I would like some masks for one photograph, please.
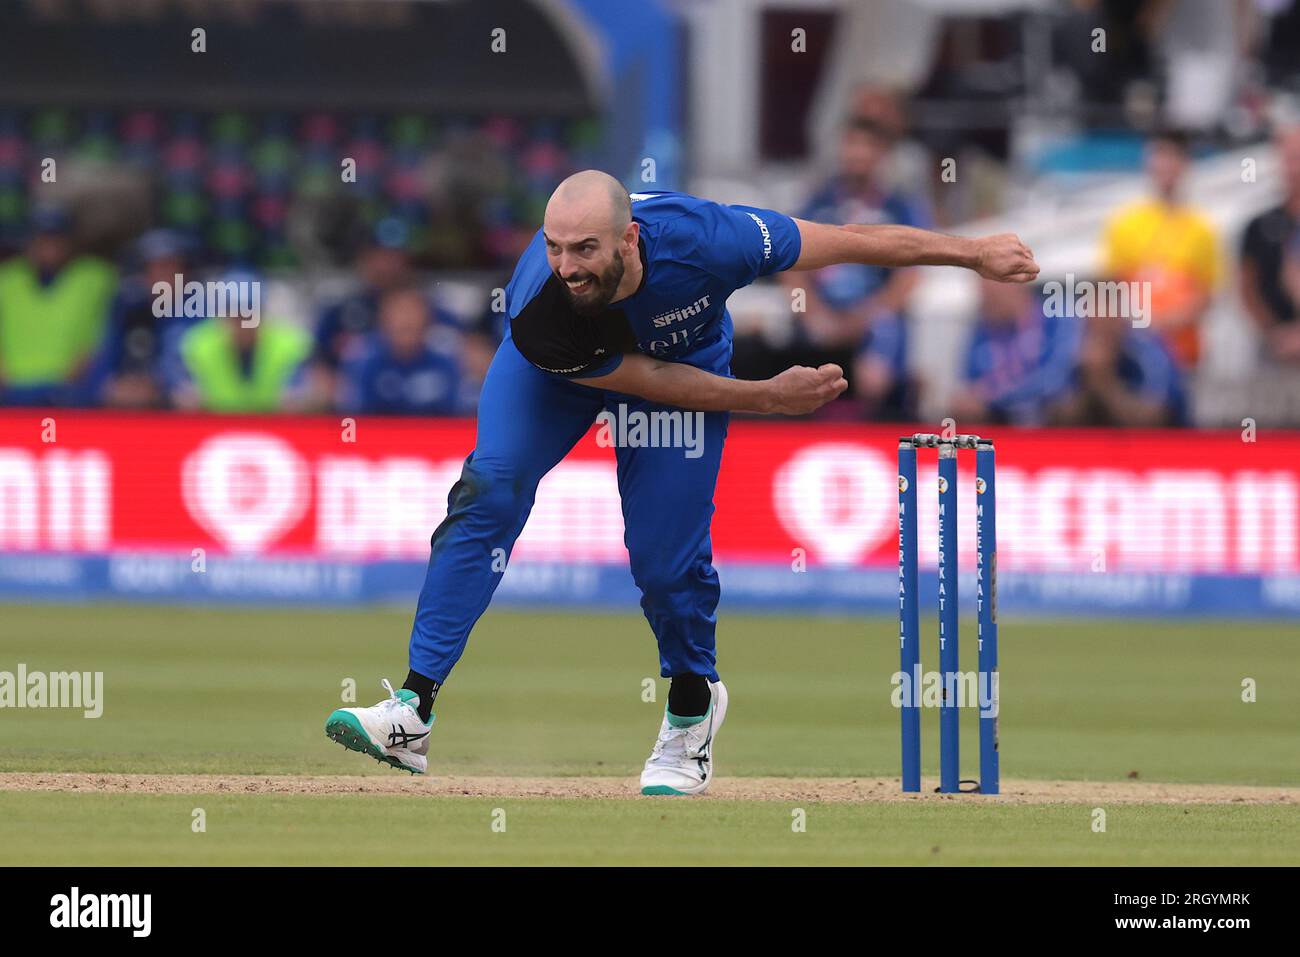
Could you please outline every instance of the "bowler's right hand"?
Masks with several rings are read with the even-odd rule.
[[[794,366],[767,380],[769,401],[764,411],[775,414],[798,415],[810,413],[841,395],[849,386],[839,365],[828,363],[817,368]]]

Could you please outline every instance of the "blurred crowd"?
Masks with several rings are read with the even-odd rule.
[[[472,415],[480,383],[503,331],[503,315],[490,307],[452,309],[435,294],[438,273],[420,268],[408,219],[387,215],[370,228],[347,266],[349,288],[311,303],[306,323],[285,321],[264,307],[256,322],[185,308],[160,316],[156,290],[199,275],[239,288],[262,281],[254,267],[234,263],[214,269],[191,234],[169,227],[148,230],[129,245],[118,263],[78,249],[70,212],[54,206],[33,208],[19,252],[0,264],[0,404],[184,409],[223,412],[326,411],[430,415]],[[1140,315],[1075,315],[1040,287],[985,283],[947,411],[960,420],[1032,424],[1176,426],[1190,424],[1188,384],[1202,358],[1202,322],[1228,273],[1240,277],[1231,294],[1259,331],[1269,365],[1300,368],[1300,126],[1276,131],[1284,200],[1249,223],[1228,264],[1223,240],[1184,188],[1191,157],[1188,137],[1172,128],[1154,134],[1145,147],[1149,196],[1112,214],[1104,232],[1101,275],[1081,278],[1142,283],[1149,299]],[[791,334],[777,346],[761,335],[738,333],[733,368],[741,378],[768,377],[793,364],[839,363],[849,372],[850,392],[823,414],[834,418],[913,419],[926,386],[908,370],[909,331],[926,318],[908,310],[919,271],[842,265],[779,279],[792,295]],[[821,222],[931,224],[926,197],[889,184],[883,174],[899,133],[886,116],[856,112],[841,130],[837,169],[794,214]],[[535,225],[521,220],[509,248],[525,241]],[[504,257],[495,278],[503,283],[508,261]]]
[[[496,115],[432,118],[414,113],[375,114],[326,111],[198,111],[0,108],[0,258],[22,244],[33,210],[54,201],[78,207],[77,238],[84,247],[109,257],[129,252],[129,241],[150,226],[163,226],[184,237],[195,261],[211,267],[229,264],[268,270],[342,266],[354,252],[359,223],[373,224],[388,216],[406,222],[416,263],[428,269],[494,268],[513,257],[520,225],[537,222],[553,184],[581,163],[600,132],[596,122]]]
[[[484,115],[457,118],[334,112],[181,111],[0,108],[0,405],[202,410],[229,413],[338,411],[401,415],[473,415],[485,370],[505,328],[498,289],[539,223],[549,191],[566,174],[590,164],[597,121]],[[764,378],[795,364],[840,363],[851,390],[818,414],[843,419],[919,419],[940,411],[961,421],[1044,425],[1183,426],[1197,423],[1195,396],[1207,353],[1207,314],[1225,306],[1253,325],[1262,350],[1251,374],[1262,383],[1277,372],[1300,382],[1300,124],[1265,130],[1263,102],[1275,91],[1299,88],[1300,3],[1290,0],[1238,0],[1227,14],[1217,0],[1068,0],[1050,16],[1007,19],[978,43],[986,26],[946,20],[929,75],[908,98],[877,84],[856,90],[843,121],[817,144],[835,144],[823,177],[787,212],[816,221],[947,227],[1015,205],[1011,191],[1089,150],[1099,156],[1141,128],[1145,197],[1109,212],[1095,260],[1075,278],[1085,283],[1136,283],[1145,291],[1141,314],[1066,309],[1049,287],[980,284],[976,317],[960,332],[959,359],[941,390],[917,370],[918,332],[936,320],[918,296],[922,271],[846,265],[764,281],[781,306],[780,335],[738,320],[733,371],[742,378]],[[1202,147],[1256,142],[1266,134],[1277,148],[1277,205],[1253,217],[1241,234],[1223,235],[1187,182]],[[1040,163],[1013,145],[1011,120],[980,127],[935,121],[945,97],[983,117],[970,103],[1014,101],[1038,121],[1071,103],[1069,148]],[[256,321],[191,304],[160,314],[157,289],[195,280],[236,288],[292,286],[290,308],[264,291]],[[994,157],[1007,190],[982,190],[979,174],[953,188],[938,175],[940,160],[965,146]],[[1021,69],[1036,24],[1054,68],[1041,83]],[[1094,24],[1103,22],[1115,54],[1099,59],[1091,47]],[[469,297],[444,294],[458,282],[475,290]],[[1206,62],[1227,64],[1207,81]]]
[[[593,130],[584,122],[492,116],[434,121],[415,115],[391,115],[120,112],[47,110],[0,112],[0,404],[198,409],[223,412],[340,411],[436,415],[472,414],[483,374],[501,332],[500,316],[458,303],[453,309],[434,294],[440,278],[454,271],[499,279],[532,236],[552,186],[579,165]],[[299,286],[291,316],[262,313],[255,320],[219,318],[189,307],[179,315],[158,315],[156,288],[198,281],[245,289],[288,277]],[[349,287],[335,291],[325,278],[341,274]],[[37,177],[49,157],[57,176]]]
[[[1177,426],[1193,424],[1191,390],[1202,362],[1207,313],[1216,297],[1226,296],[1232,309],[1250,317],[1262,344],[1258,373],[1300,373],[1300,124],[1276,129],[1283,202],[1251,219],[1239,240],[1230,245],[1186,188],[1195,145],[1186,130],[1161,127],[1147,139],[1143,155],[1147,196],[1109,213],[1103,232],[1097,274],[1076,276],[1064,305],[1060,288],[981,282],[977,314],[961,350],[954,389],[947,389],[942,411],[960,420],[1034,425]],[[839,264],[812,274],[784,274],[794,307],[789,334],[774,337],[760,327],[738,337],[734,369],[744,377],[768,376],[790,365],[834,361],[847,370],[851,388],[842,401],[823,414],[851,418],[916,419],[932,384],[916,374],[909,356],[909,333],[927,319],[908,307],[919,271]],[[836,169],[796,215],[824,222],[889,223],[926,227],[932,222],[924,192],[900,187],[889,175],[891,157],[900,144],[897,106],[877,110],[880,96],[865,97],[841,130]],[[1105,296],[1075,304],[1075,287],[1126,283],[1140,295],[1119,309]]]
[[[355,283],[342,295],[319,304],[306,327],[258,309],[255,313],[229,308],[206,310],[208,285],[220,288],[227,304],[249,299],[248,291],[263,286],[263,276],[245,267],[199,273],[184,235],[169,229],[153,229],[134,242],[126,270],[121,274],[106,260],[75,252],[69,215],[52,207],[33,214],[30,239],[21,253],[0,265],[0,404],[34,406],[100,406],[124,409],[169,408],[231,413],[335,411],[425,415],[473,414],[481,381],[502,332],[499,314],[465,315],[439,305],[432,283],[414,267],[406,223],[394,217],[380,220],[350,266]],[[213,275],[194,298],[188,284],[198,275]]]

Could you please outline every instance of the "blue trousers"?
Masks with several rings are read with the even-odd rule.
[[[449,495],[447,517],[432,536],[430,558],[411,633],[410,669],[442,683],[462,654],[471,629],[489,603],[502,575],[499,548],[508,556],[529,515],[539,482],[588,431],[598,413],[624,402],[629,413],[672,410],[640,398],[594,389],[539,370],[525,360],[507,337],[492,362],[480,395],[476,445]],[[702,455],[692,458],[676,447],[615,447],[617,475],[632,575],[642,595],[641,606],[658,643],[661,675],[701,674],[716,682],[715,626],[720,583],[712,562],[710,530],[714,491],[728,424],[727,413],[704,413]]]

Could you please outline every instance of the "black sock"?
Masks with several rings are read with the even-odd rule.
[[[421,720],[427,724],[430,718],[433,704],[440,687],[439,683],[412,670],[408,674],[402,689],[413,690],[419,697],[419,705],[417,710]]]
[[[694,717],[706,714],[711,703],[711,693],[707,677],[694,674],[673,675],[671,681],[667,709],[672,715],[680,717]]]

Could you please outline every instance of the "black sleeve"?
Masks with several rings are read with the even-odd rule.
[[[511,322],[511,336],[517,349],[528,361],[541,370],[573,378],[597,376],[612,372],[621,361],[623,353],[634,349],[636,345],[622,311],[612,309],[591,320],[573,313],[556,279],[551,278]]]

